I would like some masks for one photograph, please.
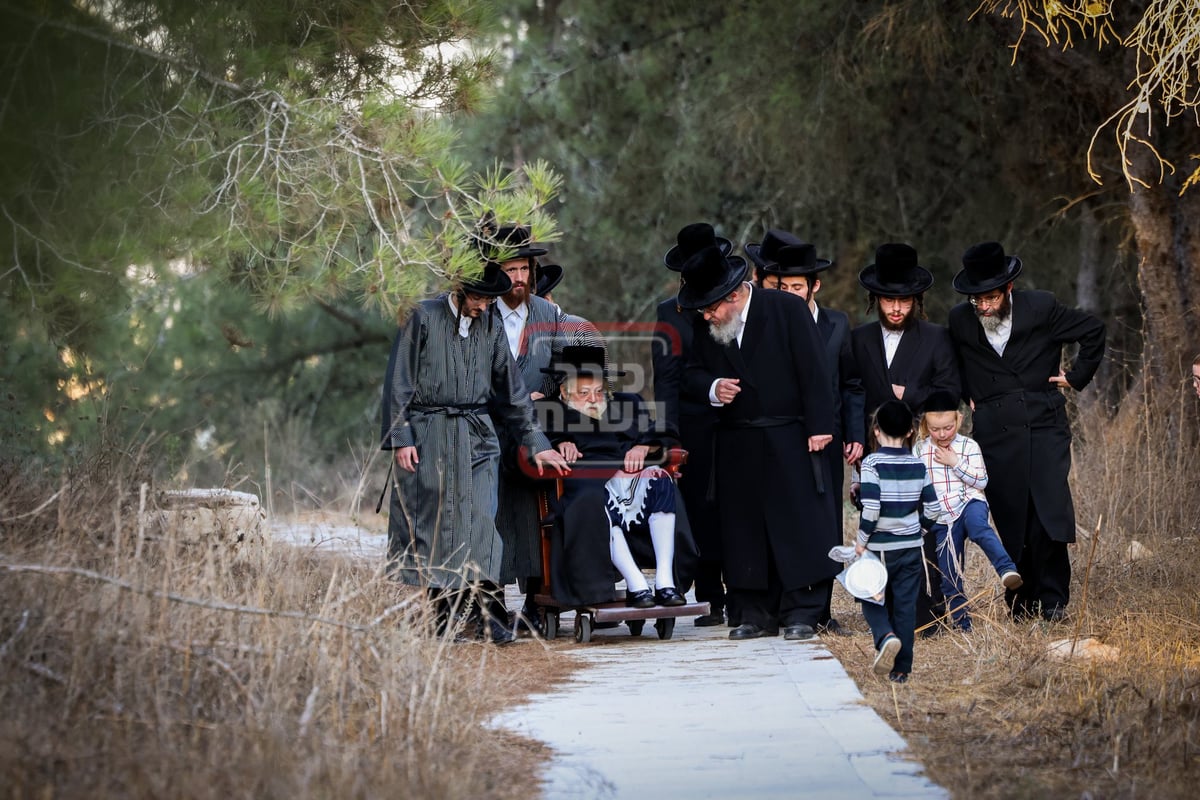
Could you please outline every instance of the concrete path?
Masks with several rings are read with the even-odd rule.
[[[695,628],[690,618],[680,618],[670,641],[659,641],[651,621],[640,638],[631,638],[626,627],[597,630],[590,645],[573,645],[565,651],[587,665],[562,686],[496,718],[494,723],[545,743],[555,751],[544,771],[545,800],[600,798],[659,800],[714,798],[947,798],[948,793],[922,776],[920,765],[908,758],[906,743],[869,707],[841,665],[822,644],[789,642],[777,637],[741,642],[728,641],[728,627]],[[373,517],[370,527],[338,521],[308,519],[272,525],[275,541],[379,559],[386,548],[386,534]],[[570,642],[574,614],[563,614],[559,642]],[[518,608],[523,598],[509,586],[508,607]],[[523,640],[515,647],[537,647],[532,640]]]
[[[790,642],[778,637],[741,642],[728,641],[728,628],[695,628],[689,619],[678,620],[673,639],[660,642],[649,624],[641,639],[630,638],[625,627],[597,631],[591,644],[577,646],[570,654],[588,664],[571,682],[497,718],[496,724],[548,744],[555,752],[543,775],[546,800],[589,798],[636,798],[646,800],[713,798],[948,798],[948,793],[921,775],[921,766],[908,758],[905,742],[868,705],[839,662],[819,643]],[[566,618],[562,635],[570,636],[571,620]]]

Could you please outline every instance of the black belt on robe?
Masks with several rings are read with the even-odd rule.
[[[411,404],[408,408],[410,414],[444,414],[450,417],[464,417],[469,425],[473,428],[478,435],[485,437],[490,434],[490,430],[481,418],[480,411],[487,415],[487,403],[477,404],[452,404],[430,405]],[[381,494],[376,507],[376,513],[380,513],[383,501],[390,483],[395,460],[393,456],[389,461],[389,468]]]
[[[795,423],[804,423],[804,417],[793,415],[769,415],[744,419],[722,420],[718,423],[719,427],[730,429],[763,429],[783,426]],[[813,470],[815,486],[818,494],[822,496],[825,492],[824,475],[821,459],[821,452],[809,452]],[[713,449],[708,486],[705,499],[710,502],[715,501],[716,466],[717,462],[716,445],[716,438],[714,435],[712,445]]]

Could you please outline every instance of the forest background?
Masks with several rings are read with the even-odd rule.
[[[351,492],[375,448],[380,381],[390,338],[406,306],[467,266],[450,228],[430,223],[451,206],[459,222],[508,189],[507,173],[537,165],[536,192],[501,211],[539,210],[535,222],[567,276],[554,295],[565,310],[599,321],[651,321],[655,303],[675,292],[674,276],[659,266],[679,226],[705,219],[738,243],[758,240],[767,227],[794,231],[837,263],[823,282],[821,301],[867,319],[856,276],[882,241],[910,241],[938,279],[925,304],[935,322],[958,300],[949,283],[968,244],[995,238],[1026,261],[1022,285],[1048,289],[1109,322],[1111,355],[1094,392],[1113,408],[1144,375],[1168,394],[1180,386],[1198,333],[1191,303],[1200,249],[1187,219],[1197,193],[1178,194],[1199,149],[1193,116],[1168,121],[1156,104],[1151,142],[1176,167],[1159,180],[1159,161],[1143,146],[1125,154],[1140,185],[1126,182],[1114,115],[1127,101],[1137,52],[1118,42],[1141,18],[1137,4],[1116,4],[1104,14],[1036,15],[1039,5],[921,2],[574,3],[545,0],[510,4],[431,3],[421,33],[378,25],[372,3],[347,3],[329,40],[290,44],[288,21],[253,2],[204,16],[184,3],[112,3],[128,14],[108,27],[67,3],[4,9],[8,85],[4,109],[0,249],[11,261],[0,275],[0,432],[6,451],[51,466],[89,442],[153,440],[165,480],[187,485],[249,480],[263,490],[269,461],[277,499],[323,504]],[[371,146],[392,147],[374,174],[360,168]],[[430,180],[454,188],[463,200],[438,204]]]
[[[654,305],[677,289],[661,258],[683,224],[706,219],[740,245],[778,227],[810,240],[837,265],[823,277],[821,303],[870,319],[856,276],[883,241],[911,242],[937,277],[925,309],[939,323],[958,297],[949,286],[966,246],[994,238],[1025,261],[1020,285],[1046,289],[1106,320],[1110,352],[1093,386],[1072,397],[1075,506],[1080,526],[1069,627],[1012,623],[999,602],[976,602],[976,634],[922,641],[923,678],[896,694],[869,675],[869,637],[843,636],[826,642],[938,782],[962,796],[1194,796],[1200,694],[1200,532],[1191,501],[1200,489],[1196,399],[1187,382],[1200,339],[1200,189],[1194,188],[1200,156],[1200,0],[758,0],[754,2],[491,0],[0,0],[0,573],[0,770],[17,795],[530,797],[544,752],[479,730],[495,711],[568,669],[556,648],[462,648],[427,635],[421,602],[388,580],[380,564],[279,547],[261,564],[228,569],[216,549],[141,537],[147,488],[224,487],[254,490],[276,514],[316,507],[352,515],[369,510],[386,474],[378,446],[380,388],[391,335],[412,303],[478,267],[463,238],[482,214],[530,222],[567,275],[554,296],[564,309],[602,324],[652,321]],[[1120,656],[1103,663],[1061,663],[1047,654],[1062,636],[1098,638]],[[646,362],[649,353],[622,342],[618,359]],[[863,632],[856,612],[839,609],[844,625]]]

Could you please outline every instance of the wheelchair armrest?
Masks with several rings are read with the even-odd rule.
[[[679,478],[682,470],[682,466],[687,463],[688,451],[679,447],[673,447],[666,451],[663,466],[674,478]]]

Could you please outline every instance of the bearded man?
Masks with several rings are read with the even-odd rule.
[[[865,389],[865,411],[864,430],[871,430],[870,418],[885,401],[897,399],[906,403],[915,414],[920,414],[927,398],[936,391],[947,391],[957,397],[961,390],[957,362],[946,328],[924,320],[923,295],[934,283],[933,274],[918,263],[918,252],[906,243],[886,243],[877,248],[874,262],[860,271],[859,282],[869,293],[868,308],[878,308],[878,321],[856,327],[851,334],[852,348]],[[943,614],[944,603],[939,580],[931,579],[918,595],[916,623],[918,627],[928,626]],[[923,539],[928,575],[937,576],[936,542],[929,535]],[[928,627],[926,636],[936,632],[936,628]]]
[[[714,458],[709,485],[716,501],[726,587],[741,620],[729,635],[736,641],[775,634],[783,625],[786,639],[805,640],[813,638],[825,601],[825,582],[838,572],[826,553],[843,540],[835,516],[825,450],[834,439],[833,398],[823,339],[805,302],[788,293],[757,289],[745,280],[745,262],[713,246],[696,253],[683,266],[677,302],[681,308],[699,311],[683,388],[688,395],[708,398],[719,419],[714,434]]]
[[[496,644],[512,641],[499,582],[503,546],[494,521],[497,504],[497,474],[500,451],[498,429],[525,446],[539,474],[548,466],[562,475],[570,470],[535,423],[532,403],[513,361],[504,332],[486,312],[493,302],[512,287],[498,262],[487,261],[480,279],[465,282],[455,291],[419,303],[397,333],[390,356],[383,388],[381,449],[392,450],[397,468],[391,488],[388,534],[388,566],[401,582],[426,588],[437,609],[439,630],[447,630],[455,609],[463,605],[468,589],[482,588],[481,607],[487,622],[486,632]]]
[[[477,238],[476,246],[488,257],[498,261],[512,285],[490,309],[496,321],[504,330],[510,352],[531,400],[535,401],[556,391],[555,383],[543,372],[563,346],[565,335],[565,317],[557,305],[535,294],[537,257],[547,254],[547,249],[533,241],[530,229],[522,225],[502,225],[492,230],[487,230]],[[504,547],[500,580],[502,584],[520,582],[525,592],[525,601],[516,616],[515,628],[539,631],[540,612],[533,599],[541,588],[542,573],[537,505],[537,486],[520,471],[520,439],[509,437],[501,440],[502,454],[499,481],[499,501],[496,522]]]
[[[638,394],[608,391],[609,377],[625,375],[623,371],[609,372],[604,345],[565,346],[560,359],[547,372],[562,381],[560,399],[537,402],[538,417],[555,447],[574,472],[563,483],[563,494],[551,501],[557,521],[551,553],[551,584],[555,600],[567,607],[611,601],[617,572],[627,585],[626,605],[636,608],[684,605],[696,554],[677,489],[669,473],[661,466],[669,449],[678,445],[675,435],[653,419]],[[655,565],[655,586],[652,590],[639,568],[648,562]]]
[[[1007,256],[999,242],[985,242],[970,247],[963,255],[963,268],[953,280],[954,289],[969,299],[950,310],[949,332],[961,366],[965,396],[974,409],[974,436],[982,450],[989,477],[986,493],[998,534],[1025,581],[1021,588],[1005,591],[1009,606],[1016,618],[1038,614],[1051,622],[1063,619],[1068,604],[1071,569],[1067,544],[1075,541],[1076,522],[1069,484],[1071,434],[1063,390],[1082,390],[1092,380],[1104,356],[1106,333],[1104,323],[1088,313],[1061,305],[1049,291],[1014,290],[1013,283],[1023,269],[1018,257]],[[1063,344],[1078,343],[1079,351],[1069,371],[1060,368]]]

